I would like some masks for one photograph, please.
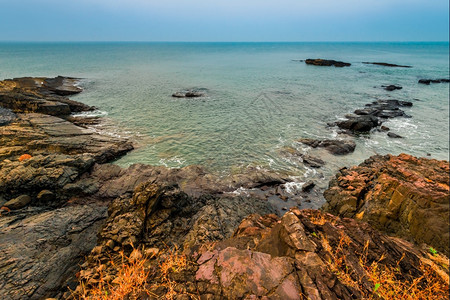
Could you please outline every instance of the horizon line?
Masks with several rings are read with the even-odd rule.
[[[399,40],[371,41],[175,41],[163,40],[159,41],[145,40],[41,40],[0,40],[0,43],[71,43],[75,42],[80,43],[449,43],[449,40],[417,40],[403,41]]]

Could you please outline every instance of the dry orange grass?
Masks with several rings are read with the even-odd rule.
[[[420,267],[422,275],[416,278],[411,278],[409,274],[402,274],[399,265],[403,257],[398,261],[396,266],[390,266],[380,263],[384,259],[384,255],[377,261],[367,264],[367,255],[369,242],[367,241],[359,260],[360,265],[365,269],[367,278],[363,278],[373,283],[374,287],[373,291],[364,295],[364,299],[384,299],[389,300],[393,299],[416,300],[428,300],[449,299],[449,285],[448,276],[441,276],[437,270],[430,265],[422,263]],[[354,287],[358,287],[358,282],[352,279],[345,263],[346,259],[343,249],[351,243],[350,239],[343,233],[336,248],[331,247],[327,239],[322,236],[322,241],[324,248],[330,254],[331,258],[328,262],[329,267],[336,275],[342,283]]]
[[[134,249],[128,257],[121,251],[120,258],[115,260],[111,258],[110,263],[112,268],[118,271],[113,280],[110,275],[105,274],[104,270],[100,270],[98,279],[93,283],[86,284],[82,281],[73,296],[74,299],[93,300],[100,300],[139,299],[150,297],[156,299],[174,299],[175,295],[186,294],[195,299],[197,296],[186,292],[182,293],[176,290],[177,283],[171,279],[170,274],[182,271],[188,266],[188,258],[177,249],[162,251],[157,254],[145,255],[143,250]],[[164,295],[157,295],[151,291],[160,290],[162,287],[164,291]],[[149,260],[157,258],[159,262],[155,269],[156,259],[152,267]]]

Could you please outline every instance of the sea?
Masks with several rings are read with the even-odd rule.
[[[0,79],[28,76],[40,76],[51,77],[59,75],[77,77],[84,92],[70,98],[97,107],[96,111],[85,115],[105,116],[105,122],[94,129],[107,134],[129,137],[135,142],[136,149],[114,163],[124,167],[137,163],[181,167],[196,164],[211,172],[225,175],[236,172],[243,172],[250,167],[275,170],[286,173],[298,182],[304,182],[310,178],[321,178],[324,186],[339,168],[355,165],[376,154],[406,154],[443,160],[449,160],[449,83],[438,83],[429,85],[417,84],[420,78],[449,78],[449,42],[423,43],[326,43],[211,43],[77,42],[49,43],[1,42],[0,47]],[[385,132],[374,132],[350,137],[357,145],[354,153],[337,157],[324,151],[311,149],[297,142],[299,138],[328,139],[341,137],[336,129],[328,127],[327,123],[336,121],[366,104],[379,99],[395,99],[413,102],[413,106],[404,110],[411,118],[392,118],[383,124],[404,138],[390,139]],[[321,157],[326,163],[321,169],[313,169],[304,165],[298,157],[285,155],[283,151],[288,146],[301,152]],[[351,63],[350,68],[308,66],[302,61],[308,58],[333,59]],[[173,93],[188,89],[201,89],[206,97],[188,99],[171,97]],[[395,68],[364,64],[368,61],[410,65],[412,68]],[[403,89],[390,92],[380,86],[389,84],[401,85]]]

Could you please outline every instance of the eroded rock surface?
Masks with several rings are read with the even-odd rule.
[[[97,243],[96,235],[106,215],[106,207],[92,204],[83,206],[70,206],[53,210],[49,210],[41,207],[34,207],[12,214],[0,217],[0,266],[2,277],[0,284],[0,298],[5,299],[43,299],[56,296],[69,286],[75,289],[76,281],[74,275],[79,269],[78,265]]]
[[[171,263],[180,257],[174,253],[153,256],[148,262],[149,279],[146,287],[151,295],[150,300],[171,295],[181,299],[193,299],[197,297],[204,299],[359,299],[372,296],[376,282],[371,280],[374,271],[374,262],[379,270],[398,269],[397,280],[407,283],[419,278],[429,270],[435,270],[438,280],[448,285],[448,261],[443,257],[438,258],[416,249],[413,245],[403,240],[386,236],[375,230],[367,224],[351,219],[343,219],[315,210],[304,210],[292,209],[281,218],[272,214],[264,216],[253,214],[244,219],[230,237],[220,240],[220,236],[209,236],[210,244],[201,238],[185,245],[182,257],[188,262],[181,267],[175,266],[162,276],[160,266]],[[113,283],[119,271],[103,258],[108,257],[116,257],[119,246],[115,250],[109,246],[118,244],[105,241],[95,248],[84,265],[82,280],[88,288],[99,283],[99,269],[107,280]],[[148,223],[146,227],[153,229],[142,232],[134,243],[134,249],[129,248],[130,258],[141,257],[146,253],[159,253],[153,246],[160,245],[163,238],[153,240],[155,227]],[[163,207],[165,196],[153,190],[150,194],[156,196],[160,204],[146,206],[152,208],[154,214]],[[204,237],[204,231],[197,231],[187,236],[191,238],[197,236]],[[137,188],[135,197],[142,197],[142,191]],[[98,261],[105,261],[102,267],[98,268]],[[114,230],[110,227],[106,227],[103,232]],[[163,280],[170,280],[170,286]],[[445,262],[443,266],[437,265],[441,262]],[[168,286],[174,287],[171,291]]]
[[[449,255],[449,209],[450,205],[449,184],[449,162],[423,158],[418,158],[405,154],[397,156],[388,155],[384,156],[373,156],[358,166],[348,169],[343,167],[330,183],[329,188],[324,194],[327,201],[324,210],[340,216],[357,218],[367,222],[376,228],[384,232],[406,238],[418,244],[425,243]]]

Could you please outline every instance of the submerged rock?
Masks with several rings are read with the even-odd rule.
[[[406,68],[410,68],[413,66],[404,65],[400,65],[388,63],[382,62],[363,62],[363,64],[370,64],[382,66],[391,67],[399,67]]]
[[[329,188],[324,194],[327,201],[324,210],[341,216],[357,218],[366,221],[376,228],[384,232],[406,238],[419,244],[426,243],[449,256],[449,247],[448,249],[450,231],[448,224],[448,220],[450,201],[449,184],[449,162],[415,157],[405,154],[397,156],[388,155],[384,156],[373,156],[358,166],[349,169],[343,168],[330,183]]]
[[[172,93],[172,97],[179,98],[195,98],[202,97],[206,96],[206,95],[203,90],[186,90],[184,91],[180,91],[173,94]]]
[[[298,140],[298,142],[305,144],[312,147],[313,148],[324,148],[331,153],[337,155],[342,155],[346,154],[351,153],[355,150],[356,145],[354,141],[350,140],[330,140],[326,139],[324,140],[320,140],[305,138],[303,138]]]
[[[403,137],[397,134],[392,132],[388,132],[387,136],[391,138],[403,138]]]
[[[420,79],[418,82],[418,83],[428,85],[430,85],[430,83],[446,83],[450,82],[450,79]]]
[[[332,60],[322,59],[306,59],[305,62],[307,64],[318,66],[328,66],[343,67],[347,67],[351,66],[351,64],[345,62]]]
[[[387,86],[382,86],[385,90],[390,91],[399,90],[403,88],[401,86],[393,85],[389,85]]]

